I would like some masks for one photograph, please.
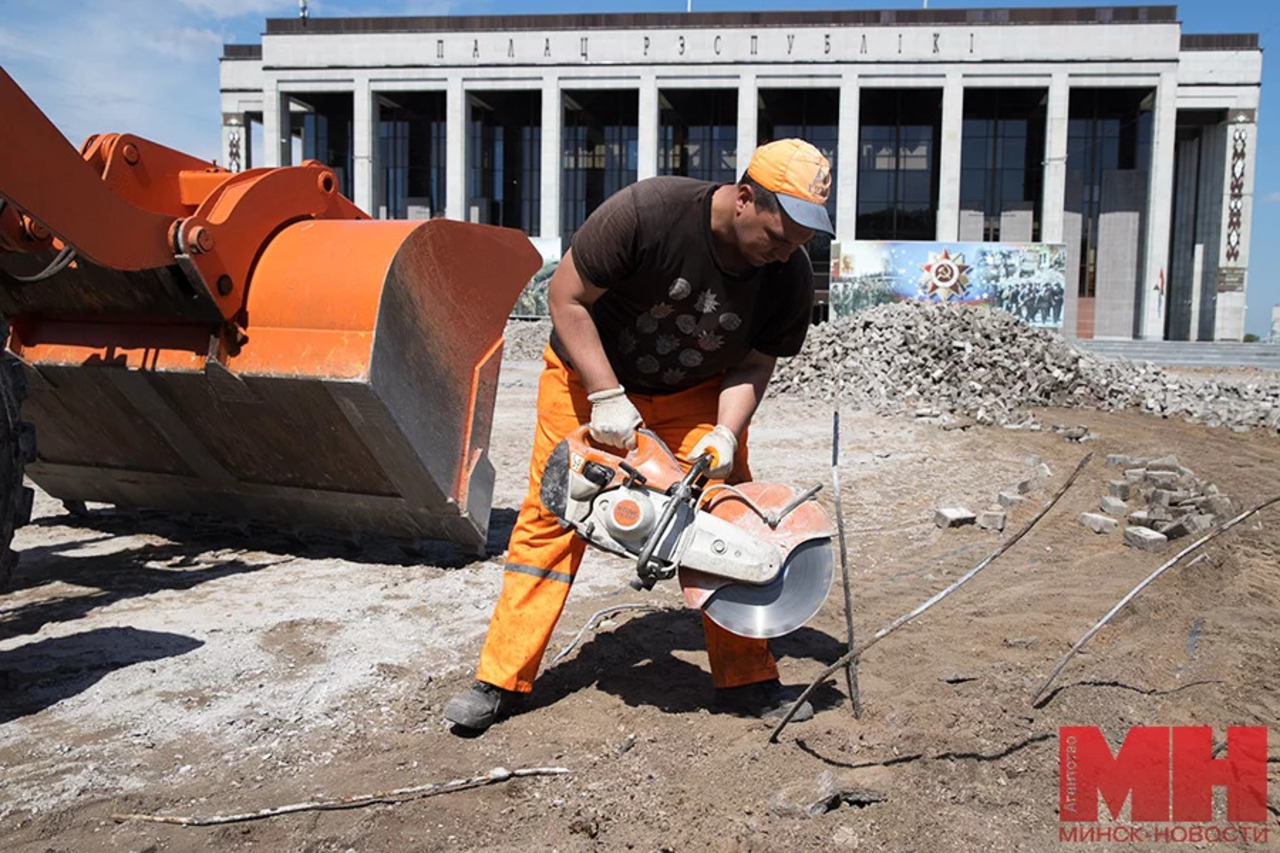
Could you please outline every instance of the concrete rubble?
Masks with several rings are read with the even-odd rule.
[[[945,304],[905,302],[874,307],[812,327],[800,355],[780,361],[769,392],[827,401],[835,399],[838,373],[843,401],[884,414],[970,418],[980,423],[1025,427],[1031,419],[1023,408],[1046,405],[1113,411],[1135,409],[1151,414],[1213,425],[1280,428],[1280,377],[1265,384],[1210,379],[1199,381],[1176,376],[1153,364],[1101,358],[1076,350],[1057,332],[1029,327],[1005,311]],[[1085,439],[1088,433],[1069,427],[1061,431],[1072,440]]]

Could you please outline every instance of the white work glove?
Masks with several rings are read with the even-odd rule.
[[[690,456],[691,461],[695,461],[706,452],[712,454],[711,465],[706,473],[711,479],[723,479],[729,475],[732,470],[737,446],[737,439],[733,432],[725,426],[718,424],[696,444]]]
[[[587,400],[593,404],[589,429],[592,439],[601,444],[633,451],[636,446],[635,429],[643,423],[639,412],[627,397],[623,386],[589,394]]]

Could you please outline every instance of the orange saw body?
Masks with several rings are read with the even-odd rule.
[[[637,447],[625,455],[592,443],[585,425],[558,444],[550,456],[542,480],[541,496],[544,505],[588,543],[636,562],[636,588],[650,588],[659,580],[678,577],[686,602],[731,632],[754,638],[777,637],[795,630],[815,614],[825,600],[833,578],[832,525],[825,511],[812,497],[818,486],[801,493],[784,484],[753,482],[732,486],[706,480],[709,457],[701,457],[686,469],[655,434],[643,429],[636,431]]]

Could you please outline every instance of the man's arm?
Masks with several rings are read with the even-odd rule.
[[[776,358],[753,349],[739,364],[726,371],[721,386],[718,408],[718,423],[729,429],[739,437],[750,421],[764,395],[765,390],[774,370]]]
[[[606,355],[588,307],[606,291],[582,279],[578,272],[570,250],[565,252],[548,285],[548,306],[555,331],[569,359],[589,394],[615,388],[620,385]]]

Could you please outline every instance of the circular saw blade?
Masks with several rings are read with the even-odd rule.
[[[782,636],[795,630],[815,615],[827,598],[833,580],[834,564],[832,541],[826,537],[804,541],[791,551],[777,577],[766,585],[733,583],[720,587],[708,599],[702,609],[714,622],[732,633],[751,638],[766,639]]]

